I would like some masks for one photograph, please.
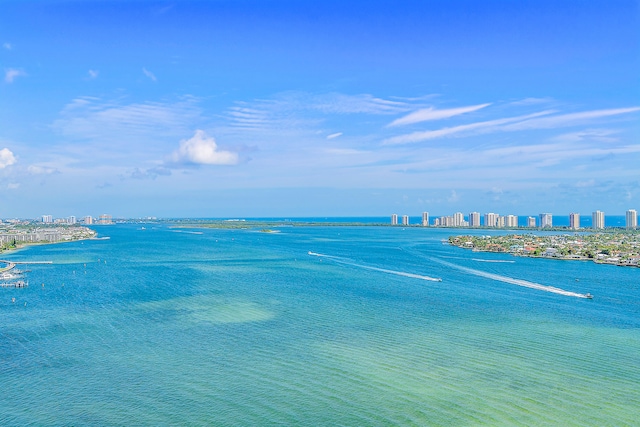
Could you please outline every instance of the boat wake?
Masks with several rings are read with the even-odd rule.
[[[494,280],[534,289],[540,290],[557,294],[579,298],[584,298],[589,299],[593,297],[589,294],[583,294],[569,291],[551,286],[548,286],[520,279],[512,278],[469,268],[460,266],[437,258],[428,258],[431,260],[446,266],[478,276],[488,278]]]
[[[340,264],[347,265],[369,270],[406,277],[408,277],[423,280],[438,282],[442,282],[442,278],[437,278],[411,273],[392,270],[375,267],[354,263],[343,258],[329,255],[321,254],[310,251],[309,250],[308,254],[314,256],[331,259],[333,261]]]
[[[496,260],[484,259],[472,258],[473,261],[491,263],[515,263],[515,261],[511,260]]]

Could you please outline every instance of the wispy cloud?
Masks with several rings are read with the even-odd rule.
[[[156,82],[157,80],[156,76],[151,72],[145,68],[142,69],[142,70],[145,76],[152,80],[152,81]]]
[[[60,118],[53,123],[53,128],[64,136],[96,142],[130,143],[132,138],[145,138],[176,137],[190,131],[201,119],[201,113],[195,98],[187,97],[174,102],[155,102],[133,103],[128,104],[121,100],[104,101],[98,98],[90,97],[81,97],[73,100],[60,112]]]
[[[159,176],[169,176],[172,174],[171,170],[165,167],[159,166],[152,168],[147,169],[135,168],[122,177],[124,178],[142,180],[150,179],[155,180]]]
[[[583,112],[551,115],[558,111],[548,110],[521,116],[479,122],[434,130],[420,131],[389,138],[383,141],[384,145],[405,144],[447,137],[459,137],[499,132],[508,132],[537,129],[551,129],[589,124],[594,120],[632,113],[640,111],[639,107],[587,111]]]
[[[640,107],[632,107],[628,108],[624,108],[600,110],[589,111],[557,115],[548,117],[531,119],[525,120],[502,127],[500,130],[507,131],[550,128],[558,128],[578,125],[589,124],[592,120],[619,115],[627,114],[640,111]]]
[[[2,43],[4,44],[2,45],[4,49],[8,50],[12,50],[13,48],[12,44],[7,42],[4,42],[6,43]]]
[[[445,119],[471,112],[476,111],[491,105],[490,103],[471,106],[446,109],[436,109],[432,107],[415,111],[405,116],[395,120],[388,125],[389,127],[412,124],[421,122]]]
[[[620,130],[610,129],[587,129],[585,130],[562,134],[551,139],[558,141],[576,142],[581,141],[595,141],[609,143],[617,142],[619,138],[612,135],[620,134]]]
[[[434,130],[420,131],[389,138],[383,141],[383,145],[405,144],[446,137],[466,135],[471,134],[495,132],[501,126],[509,123],[516,122],[540,116],[554,113],[553,109],[536,113],[514,117],[485,121]]]
[[[90,69],[88,72],[88,76],[90,79],[94,79],[98,77],[99,73],[99,71]]]
[[[530,97],[520,100],[511,102],[510,105],[515,106],[526,106],[537,105],[546,103],[550,103],[554,101],[553,98],[540,98]]]
[[[330,139],[329,140],[337,138],[343,135],[343,133],[342,132],[338,132],[336,133],[332,133],[334,134],[327,135],[326,139]]]
[[[197,130],[193,137],[180,141],[180,147],[171,156],[171,161],[177,164],[214,165],[233,165],[238,163],[238,154],[234,152],[219,150],[214,138],[209,136],[203,130]]]
[[[19,69],[10,68],[5,70],[5,82],[9,84],[13,83],[16,78],[19,77],[26,76],[25,72]]]
[[[3,169],[16,163],[16,159],[13,153],[7,148],[3,148],[0,152],[0,169]]]
[[[404,101],[398,101],[379,98],[369,94],[352,95],[339,93],[313,94],[302,92],[283,92],[269,99],[258,99],[250,102],[242,101],[229,108],[226,115],[231,127],[248,130],[256,130],[306,128],[315,127],[329,118],[342,115],[386,115],[403,113],[415,108],[415,105]]]
[[[27,172],[32,175],[47,175],[59,173],[59,170],[56,168],[47,166],[35,165],[31,165],[27,167]]]

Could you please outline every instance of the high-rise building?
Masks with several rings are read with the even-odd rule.
[[[506,218],[506,227],[509,227],[514,228],[518,227],[518,217],[515,215],[507,215]]]
[[[391,217],[391,224],[394,225],[398,225],[398,215],[396,214],[392,214]]]
[[[424,226],[428,226],[429,224],[429,213],[427,212],[423,212],[422,215],[422,225]]]
[[[580,228],[580,214],[578,213],[571,213],[570,216],[570,228],[576,230]]]
[[[552,214],[550,213],[541,213],[543,214],[539,214],[540,223],[540,227],[543,228],[548,227],[552,227]]]
[[[527,227],[534,228],[536,227],[536,218],[534,217],[529,216],[527,219]]]
[[[464,225],[465,224],[464,215],[460,212],[458,212],[453,215],[453,226],[455,227],[459,227]]]
[[[69,216],[67,219],[67,223],[72,225],[75,224],[76,224],[77,220],[76,222],[76,217],[74,216]]]
[[[480,227],[480,213],[478,212],[471,212],[469,215],[469,226],[472,227]]]
[[[45,223],[50,224],[48,223],[53,223],[53,219],[52,215],[43,215],[42,218],[42,222]]]
[[[629,229],[635,229],[638,227],[637,214],[636,210],[632,209],[631,209],[626,212],[626,228]]]
[[[403,215],[402,218],[402,225],[409,225],[409,216],[407,215]]]
[[[486,213],[484,216],[484,226],[487,227],[496,227],[497,225],[499,215],[494,213]]]
[[[98,224],[106,225],[107,224],[112,224],[112,216],[107,214],[103,214],[99,216]]]
[[[93,224],[93,218],[90,216],[85,216],[83,221],[85,225],[89,225]]]
[[[604,229],[604,221],[605,219],[604,212],[598,210],[592,213],[592,228],[597,229]]]

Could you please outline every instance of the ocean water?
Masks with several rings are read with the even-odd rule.
[[[7,259],[22,261],[53,260],[53,265],[28,265],[29,288],[0,290],[0,425],[204,425],[227,426],[250,425],[350,426],[441,425],[555,425],[570,426],[637,425],[640,415],[640,270],[582,262],[514,258],[508,255],[475,253],[441,243],[456,230],[390,227],[282,227],[277,234],[246,230],[177,230],[165,225],[120,225],[96,228],[111,239],[38,246],[3,255]],[[592,292],[592,300],[520,286],[515,279],[581,294]]]

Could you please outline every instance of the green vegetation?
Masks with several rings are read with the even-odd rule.
[[[636,231],[617,232],[613,233],[581,233],[538,236],[531,234],[515,234],[496,236],[474,236],[466,235],[449,237],[449,243],[455,246],[476,251],[509,253],[518,256],[542,257],[546,258],[572,260],[586,260],[623,266],[640,266],[640,232]]]

